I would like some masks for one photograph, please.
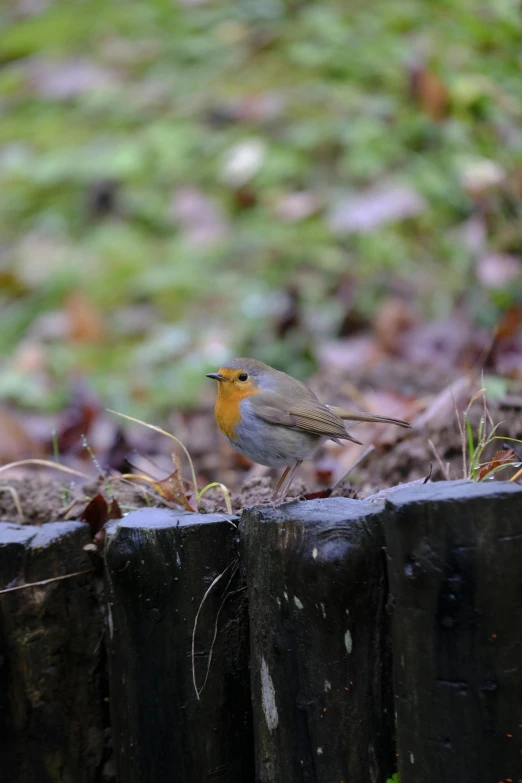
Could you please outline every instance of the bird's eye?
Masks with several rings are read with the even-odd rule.
[[[242,373],[238,376],[238,380],[243,382],[247,380],[248,378],[248,374],[246,373]]]

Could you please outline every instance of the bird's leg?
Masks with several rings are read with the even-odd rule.
[[[283,473],[275,488],[274,492],[273,492],[271,500],[274,501],[277,497],[279,490],[281,487],[291,468],[291,466],[288,466]]]
[[[302,460],[291,467],[287,467],[280,480],[272,496],[272,501],[273,503],[276,499],[280,499],[280,502],[283,502],[289,489],[294,477],[297,470],[300,466],[302,464]],[[282,485],[284,480],[288,476],[286,483],[284,487],[281,492],[281,496],[282,497],[278,498],[278,492]]]

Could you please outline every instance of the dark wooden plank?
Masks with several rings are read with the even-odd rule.
[[[114,526],[108,537],[106,557],[109,592],[111,710],[119,779],[123,783],[215,783],[253,783],[253,763],[251,716],[248,668],[248,628],[245,591],[240,587],[237,530],[224,515],[177,514],[168,510],[146,509],[134,513]],[[191,658],[192,635],[197,612],[207,588],[223,573],[201,609],[196,637],[195,654],[196,682],[202,688],[217,621],[217,632],[208,679],[198,702],[193,684]]]
[[[386,537],[393,608],[393,652],[398,721],[399,776],[402,783],[463,783],[493,783],[522,780],[522,488],[506,482],[479,484],[461,481],[428,485],[400,491],[389,499]]]
[[[69,579],[0,595],[0,780],[13,783],[93,783],[100,780],[104,748],[104,697],[101,671],[104,625],[95,579],[91,573]],[[77,522],[62,522],[37,527],[0,523],[0,588],[38,581],[90,568],[93,564],[82,547],[90,541],[88,526]]]
[[[388,617],[385,608],[386,597],[384,543],[379,507],[368,503],[340,498],[282,505],[276,509],[265,508],[248,510],[242,515],[241,532],[247,572],[251,639],[252,694],[256,745],[256,779],[265,783],[383,783],[394,768],[393,723]]]

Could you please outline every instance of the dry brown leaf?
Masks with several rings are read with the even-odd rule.
[[[498,467],[517,460],[516,454],[511,447],[507,449],[497,451],[491,460],[483,466],[479,473],[478,480],[480,481],[484,479],[490,472]]]
[[[170,475],[163,479],[153,482],[153,485],[164,499],[178,504],[188,511],[194,511],[188,500],[183,487],[183,483],[178,470],[176,468]]]
[[[6,406],[0,405],[0,463],[5,464],[14,461],[31,457],[36,457],[43,456],[45,452],[43,446],[39,443],[31,438],[28,430],[24,427],[20,416]]]
[[[448,107],[448,92],[441,78],[434,72],[424,65],[419,65],[411,69],[410,76],[410,89],[413,97],[419,104],[422,110],[435,121],[439,121],[446,116]]]
[[[69,328],[69,337],[73,342],[84,343],[94,343],[101,342],[105,334],[105,326],[101,314],[89,299],[81,291],[73,291],[67,298],[65,305],[65,310],[68,318]]]
[[[406,332],[414,325],[416,320],[415,315],[412,310],[404,300],[398,297],[388,297],[380,304],[375,321],[375,330],[378,339],[384,350],[390,353],[396,352],[399,346],[401,336]]]

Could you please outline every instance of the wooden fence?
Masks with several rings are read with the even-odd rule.
[[[152,509],[135,512],[108,528],[104,570],[0,595],[0,780],[12,783],[249,783],[385,783],[398,767],[401,783],[517,783],[522,780],[522,487],[502,482],[479,484],[462,481],[424,485],[396,491],[382,504],[344,499],[320,500],[245,510],[239,519]],[[86,570],[93,565],[83,547],[88,540],[87,527],[79,523],[53,523],[40,528],[0,525],[0,588]]]

